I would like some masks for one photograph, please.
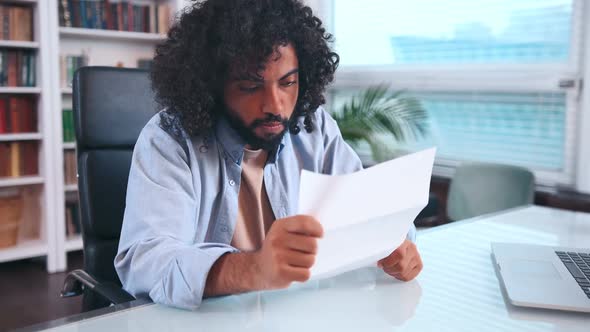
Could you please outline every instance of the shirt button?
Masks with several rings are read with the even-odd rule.
[[[221,229],[222,232],[227,232],[228,231],[228,227],[226,226],[222,226]]]
[[[202,153],[206,153],[208,151],[208,147],[206,145],[202,145],[201,147],[200,145],[199,151]]]
[[[235,185],[235,181],[234,180],[230,180],[229,182],[230,186],[234,186]]]

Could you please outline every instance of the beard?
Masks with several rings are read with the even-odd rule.
[[[224,112],[230,124],[252,149],[256,150],[261,149],[270,152],[275,150],[280,144],[291,123],[291,119],[285,118],[278,115],[268,114],[264,119],[256,119],[249,125],[248,125],[232,111],[227,110]],[[276,123],[277,121],[283,125],[283,129],[280,133],[274,134],[268,134],[263,137],[258,136],[256,133],[256,128],[272,123]]]

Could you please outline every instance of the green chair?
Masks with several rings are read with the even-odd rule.
[[[524,205],[532,204],[534,196],[534,175],[527,169],[520,167],[505,165],[481,163],[465,164],[457,168],[450,185],[447,203],[447,215],[451,221],[460,220]]]

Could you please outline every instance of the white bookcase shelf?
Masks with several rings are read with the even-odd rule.
[[[37,42],[23,41],[1,40],[0,41],[0,47],[5,48],[10,48],[31,49],[35,49],[39,48],[39,43]]]
[[[39,94],[42,92],[42,88],[38,87],[0,87],[0,94]]]
[[[78,190],[78,185],[74,184],[68,184],[64,185],[64,191],[69,192],[77,192]]]
[[[81,250],[83,249],[83,241],[81,235],[77,235],[73,236],[69,236],[66,238],[65,249],[68,252],[72,251]]]
[[[44,256],[48,254],[48,246],[46,242],[41,240],[28,240],[17,244],[16,246],[7,248],[0,248],[0,263],[4,262],[33,257]]]
[[[0,262],[43,256],[46,257],[47,271],[54,272],[64,269],[58,265],[58,251],[56,231],[56,202],[54,193],[56,189],[55,172],[58,163],[53,150],[56,141],[53,129],[53,102],[54,98],[53,87],[53,61],[52,53],[57,34],[57,28],[52,28],[53,16],[53,5],[57,6],[56,0],[1,0],[2,5],[19,4],[32,8],[32,24],[34,41],[0,41],[0,47],[8,48],[33,49],[35,54],[36,87],[0,87],[0,94],[23,95],[31,95],[36,102],[36,109],[39,133],[26,133],[4,134],[0,135],[0,142],[23,141],[36,140],[39,144],[38,167],[40,175],[8,178],[0,178],[0,190],[8,192],[18,190],[32,195],[32,202],[37,202],[40,209],[36,215],[31,214],[32,210],[26,210],[25,215],[29,215],[22,220],[23,224],[32,227],[37,227],[32,234],[37,234],[40,239],[21,241],[15,246],[8,248],[0,248]]]
[[[40,133],[19,133],[17,134],[0,134],[0,142],[15,141],[39,140],[41,140],[44,136]]]
[[[67,150],[76,149],[76,143],[74,142],[64,142],[63,144],[63,148]]]
[[[33,191],[38,192],[41,209],[38,218],[40,240],[22,241],[11,248],[0,248],[0,262],[43,256],[47,258],[47,271],[52,272],[64,271],[67,267],[66,252],[82,249],[82,236],[66,236],[65,213],[66,197],[71,200],[78,190],[78,184],[66,185],[64,179],[64,151],[76,149],[76,143],[63,143],[63,128],[62,109],[72,109],[72,87],[61,87],[60,55],[87,55],[91,66],[97,65],[135,67],[139,59],[153,58],[154,46],[167,37],[163,35],[147,33],[60,27],[58,5],[60,0],[0,0],[1,5],[17,4],[30,6],[33,10],[33,41],[0,41],[0,47],[7,48],[34,49],[36,56],[36,87],[0,87],[0,94],[32,95],[37,101],[38,133],[0,134],[0,142],[23,141],[34,140],[39,142],[39,176],[32,176],[12,178],[8,177],[0,178],[0,189],[9,191],[32,188]],[[169,3],[173,14],[191,2],[187,0],[136,0],[137,3]]]
[[[75,28],[65,27],[59,27],[60,37],[71,38],[86,38],[108,40],[121,40],[129,42],[158,42],[163,40],[167,37],[161,34],[149,33],[135,32],[121,31],[98,29]]]
[[[12,187],[23,186],[43,184],[45,182],[44,181],[43,177],[37,176],[24,176],[24,177],[2,178],[0,178],[0,188]]]
[[[4,0],[3,2],[7,4],[35,4],[39,1],[37,0]]]
[[[61,57],[66,56],[87,56],[89,66],[115,66],[136,67],[139,60],[152,58],[156,44],[164,40],[167,36],[160,34],[107,30],[66,27],[59,27],[58,0],[48,0],[50,4],[51,24],[49,30],[53,32],[52,39],[53,44],[52,51],[53,62],[51,68],[53,107],[51,118],[52,126],[51,134],[54,142],[51,148],[55,178],[55,182],[51,191],[55,201],[55,210],[52,223],[55,227],[57,270],[66,270],[67,262],[66,252],[82,249],[82,241],[80,236],[70,237],[66,236],[66,197],[68,201],[79,191],[77,184],[65,184],[64,167],[64,153],[69,152],[76,149],[76,142],[63,143],[63,130],[62,109],[73,109],[72,99],[73,91],[71,87],[64,86],[62,78]],[[170,5],[173,13],[191,2],[187,0],[138,0],[137,3],[143,4],[150,3],[159,4],[166,3]]]

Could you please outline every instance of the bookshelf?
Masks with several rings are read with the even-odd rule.
[[[134,32],[91,29],[79,28],[61,27],[59,30],[60,36],[70,38],[85,38],[103,40],[110,40],[112,41],[117,40],[137,42],[156,42],[164,40],[167,37],[163,34],[151,33]]]
[[[56,201],[55,220],[56,251],[58,269],[63,271],[67,266],[67,252],[83,249],[83,245],[81,235],[73,234],[68,230],[67,212],[69,203],[77,198],[78,187],[76,183],[72,183],[71,172],[64,169],[72,165],[68,161],[68,155],[76,152],[76,143],[71,141],[64,141],[63,110],[73,110],[72,100],[73,94],[72,87],[61,78],[67,75],[67,70],[63,70],[63,64],[71,60],[62,58],[66,56],[79,57],[82,63],[92,66],[110,66],[137,67],[139,59],[152,59],[156,44],[166,39],[165,33],[136,32],[75,27],[75,22],[71,21],[69,26],[60,26],[59,0],[51,0],[51,25],[50,30],[54,32],[53,36],[55,45],[52,57],[53,61],[52,72],[53,88],[52,92],[54,113],[52,120],[53,128],[52,133],[58,142],[53,146],[54,162],[54,177],[56,181],[55,186],[52,191]],[[186,0],[138,0],[131,2],[138,5],[168,5],[170,9],[170,20],[174,17],[175,13],[190,2]],[[65,20],[60,20],[63,25]],[[110,3],[117,3],[111,0]]]
[[[0,178],[0,188],[7,188],[19,186],[26,186],[33,185],[41,184],[45,183],[43,177],[39,176],[23,176],[25,177],[11,178]]]
[[[41,140],[44,136],[40,133],[20,133],[16,134],[0,134],[0,142],[22,141],[37,140]]]
[[[8,100],[18,98],[30,100],[35,120],[29,123],[36,128],[30,132],[12,128],[7,132],[6,126],[0,135],[0,144],[9,145],[26,144],[31,141],[35,146],[33,163],[38,163],[36,174],[26,175],[22,173],[0,177],[0,195],[19,195],[21,203],[17,232],[16,245],[0,248],[0,262],[36,257],[44,257],[48,272],[58,271],[55,230],[55,200],[51,193],[54,185],[52,148],[54,144],[51,121],[52,108],[51,73],[51,45],[48,15],[44,15],[49,9],[47,0],[5,0],[0,2],[3,11],[24,10],[27,16],[14,15],[20,19],[3,23],[8,29],[0,38],[0,49],[7,53],[11,52],[28,54],[30,61],[20,62],[17,72],[26,72],[27,79],[19,78],[16,83],[6,83],[0,86],[0,98]],[[8,116],[22,116],[24,106],[5,106],[16,111]],[[31,160],[21,159],[21,165]],[[0,215],[0,220],[7,218]]]
[[[0,47],[3,48],[7,48],[28,49],[38,49],[39,47],[39,42],[19,41],[5,40],[1,40],[0,43]]]
[[[60,26],[59,4],[65,0],[0,0],[0,6],[24,6],[32,10],[32,40],[3,40],[0,34],[0,50],[19,52],[31,52],[35,54],[34,71],[36,80],[34,86],[0,86],[0,98],[31,98],[35,102],[37,130],[30,132],[0,132],[0,144],[26,144],[30,142],[37,144],[38,174],[22,176],[0,177],[0,200],[3,193],[20,193],[26,198],[16,246],[0,248],[0,262],[44,256],[48,272],[64,271],[67,267],[66,252],[83,249],[82,236],[66,232],[66,206],[77,199],[78,185],[70,176],[67,185],[64,170],[65,156],[76,152],[76,142],[64,142],[62,110],[72,108],[72,87],[62,84],[61,55],[85,55],[89,65],[136,67],[139,59],[151,59],[156,44],[166,38],[164,33],[135,32],[92,29]],[[130,0],[135,5],[169,5],[171,20],[190,0]],[[118,3],[118,0],[110,0],[110,3]]]

